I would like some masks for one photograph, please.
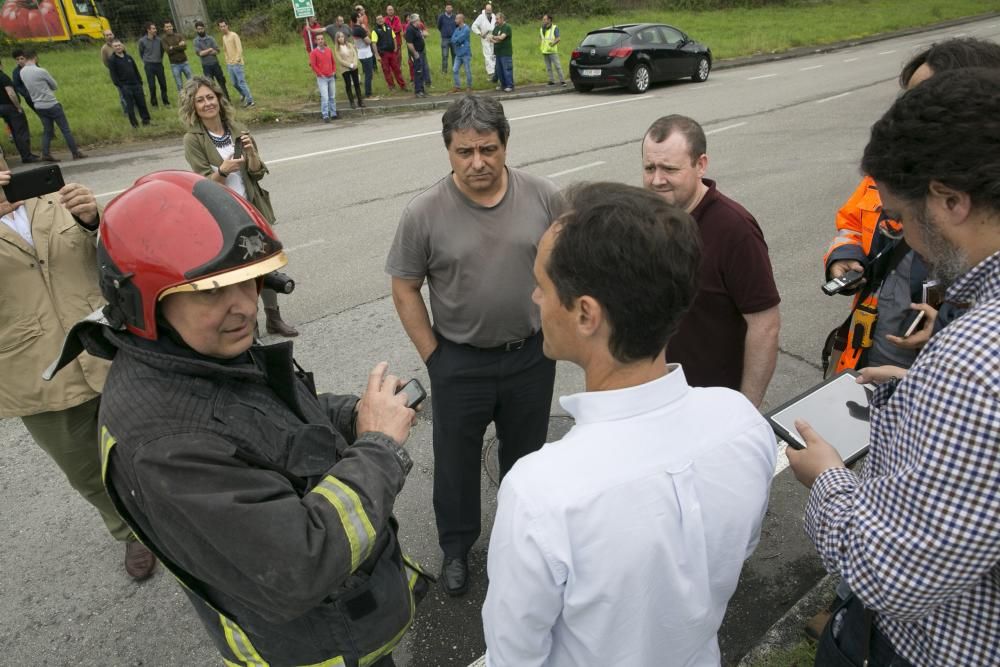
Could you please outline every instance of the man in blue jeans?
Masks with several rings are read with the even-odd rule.
[[[446,3],[444,12],[437,17],[437,27],[439,31],[441,39],[442,73],[446,74],[448,70],[448,55],[450,50],[453,61],[457,58],[455,48],[451,41],[455,30],[457,26],[457,18],[453,13],[453,7],[451,3]]]
[[[229,29],[227,20],[221,18],[217,23],[222,34],[223,50],[231,81],[243,98],[243,106],[248,108],[256,105],[244,75],[244,64],[242,44],[238,34]]]
[[[164,33],[163,41],[174,80],[179,92],[183,84],[184,77],[189,81],[193,76],[186,52],[186,41],[183,36],[175,32],[172,21],[165,21],[163,25]]]
[[[456,93],[461,92],[459,71],[462,66],[465,70],[467,92],[472,93],[471,54],[471,47],[470,42],[471,30],[465,23],[463,13],[455,16],[456,27],[451,37],[451,44],[454,54],[453,77],[454,86],[451,92]]]
[[[497,12],[496,17],[496,24],[491,37],[494,47],[494,52],[496,59],[497,89],[506,92],[512,92],[514,88],[512,54],[512,28],[507,24],[503,13]]]
[[[22,81],[32,100],[35,110],[43,125],[42,152],[41,159],[51,162],[58,162],[50,153],[51,140],[54,136],[54,124],[58,126],[74,159],[81,159],[87,157],[78,148],[61,105],[53,94],[58,85],[47,71],[37,66],[37,55],[32,51],[24,51],[25,64],[20,72]]]

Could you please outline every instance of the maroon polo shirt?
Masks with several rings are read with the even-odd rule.
[[[692,386],[721,386],[739,390],[742,377],[746,325],[743,315],[764,311],[779,304],[780,298],[775,284],[767,246],[758,223],[742,206],[719,192],[713,180],[702,179],[709,189],[701,201],[691,213],[699,226],[702,243],[702,257],[699,272],[698,292],[690,310],[685,316],[676,335],[667,343],[666,356],[668,362],[682,364],[686,378]]]

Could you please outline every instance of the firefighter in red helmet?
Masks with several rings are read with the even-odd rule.
[[[412,621],[415,603],[427,588],[424,572],[401,553],[391,509],[412,464],[403,446],[415,416],[383,362],[374,368],[362,398],[316,393],[309,376],[294,363],[290,341],[262,347],[252,339],[261,277],[286,263],[282,245],[258,211],[224,187],[193,173],[174,171],[145,176],[107,206],[101,227],[98,259],[102,290],[110,305],[72,333],[60,363],[81,347],[113,361],[100,411],[101,450],[106,486],[116,507],[138,536],[180,581],[227,665],[392,665],[391,652]]]

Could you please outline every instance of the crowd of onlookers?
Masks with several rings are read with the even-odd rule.
[[[373,96],[373,78],[380,67],[389,91],[413,92],[423,98],[432,82],[425,41],[434,27],[440,35],[441,75],[451,75],[453,86],[444,92],[473,91],[473,41],[480,44],[484,70],[499,91],[514,91],[512,26],[489,2],[471,22],[448,2],[431,28],[414,12],[402,18],[390,4],[371,21],[363,5],[356,5],[347,21],[340,15],[324,26],[313,16],[306,20],[301,34],[319,90],[321,116],[326,123],[337,117],[335,84],[340,76],[351,108],[363,107]],[[245,108],[256,106],[246,76],[242,41],[224,18],[216,21],[219,39],[209,34],[203,20],[194,22],[196,36],[189,42],[168,19],[160,26],[147,21],[132,53],[114,32],[106,29],[100,57],[118,94],[121,110],[133,128],[152,123],[150,108],[171,107],[166,71],[168,65],[178,94],[184,82],[193,78],[192,63],[196,55],[204,75],[215,80],[228,100],[232,84]],[[10,76],[0,69],[0,114],[5,119],[22,162],[57,161],[48,150],[57,125],[75,159],[83,156],[76,145],[65,113],[55,96],[56,82],[50,74],[37,65],[37,53],[17,48],[12,55],[17,64]],[[549,14],[544,14],[537,38],[551,84],[567,85],[557,50],[561,33]],[[37,114],[43,126],[42,156],[34,155],[24,105]],[[408,67],[408,80],[402,70],[404,59]]]

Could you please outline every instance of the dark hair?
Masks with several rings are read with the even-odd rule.
[[[356,11],[355,11],[353,12],[352,12],[349,19],[352,24],[356,24],[358,23],[360,18],[360,14]]]
[[[218,18],[216,21],[216,25],[223,23],[229,24],[228,20],[225,18]]]
[[[690,149],[691,165],[695,164],[700,156],[707,153],[707,142],[705,134],[699,123],[688,117],[674,114],[662,117],[653,122],[644,136],[643,143],[647,137],[656,143],[660,143],[664,141],[672,134],[676,132],[682,134],[686,139]]]
[[[29,60],[36,59],[37,57],[37,52],[33,49],[24,49],[21,55]]]
[[[146,21],[148,22],[144,23],[143,28],[144,32],[148,32],[149,28],[152,27],[156,27],[155,23],[151,21]]]
[[[510,131],[510,125],[505,116],[502,104],[494,98],[480,95],[466,95],[457,99],[449,105],[442,117],[443,135],[446,147],[450,147],[453,131],[471,129],[481,133],[496,132],[502,145],[506,146]]]
[[[1000,45],[993,42],[971,38],[955,38],[934,44],[914,57],[904,66],[899,77],[900,87],[906,88],[917,69],[925,63],[935,73],[971,67],[1000,67]]]
[[[554,21],[554,17],[549,13],[543,13],[542,17],[543,19],[547,17],[548,17],[550,21]]]
[[[668,203],[654,193],[621,183],[604,182],[575,185],[565,192],[568,210],[558,221],[552,250],[545,270],[553,283],[563,306],[569,308],[577,298],[587,295],[599,302],[607,317],[610,327],[609,351],[616,360],[623,363],[654,358],[663,351],[695,296],[700,254],[700,236],[694,219],[683,210]]]
[[[16,48],[12,50],[11,54],[11,58],[16,59],[20,57],[24,56],[25,51],[21,48]]]
[[[205,24],[201,19],[197,20],[193,24],[195,28],[200,27],[205,27]]]
[[[862,170],[899,197],[912,202],[923,200],[927,195],[932,180],[969,195],[974,205],[1000,212],[1000,69],[967,68],[953,71],[947,76],[934,76],[902,95],[873,127],[862,160]]]

